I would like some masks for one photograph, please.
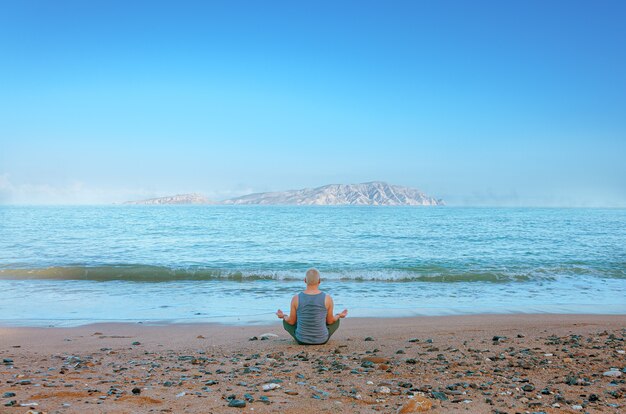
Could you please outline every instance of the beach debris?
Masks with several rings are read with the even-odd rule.
[[[610,370],[603,373],[603,376],[611,377],[615,377],[616,378],[621,376],[623,374],[616,368],[610,368]]]
[[[32,403],[25,403],[19,404],[21,408],[22,407],[35,407],[39,405],[39,404],[35,402],[30,402]]]
[[[398,414],[407,414],[421,412],[425,412],[431,409],[432,405],[432,401],[422,396],[415,396],[406,403],[398,410]]]
[[[228,407],[242,408],[246,407],[246,401],[244,400],[234,399],[230,399],[228,405]]]
[[[273,383],[268,383],[263,385],[262,387],[263,391],[268,391],[276,389],[281,388],[281,385],[276,383],[271,382]]]

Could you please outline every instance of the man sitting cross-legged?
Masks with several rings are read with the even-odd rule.
[[[283,322],[284,329],[300,344],[305,345],[313,345],[324,344],[328,341],[330,337],[338,328],[340,319],[347,316],[348,311],[345,309],[340,313],[333,315],[333,309],[334,305],[331,297],[318,289],[321,282],[320,273],[315,269],[309,269],[306,273],[305,281],[306,285],[306,289],[292,298],[290,314],[286,315],[279,309],[276,314]]]

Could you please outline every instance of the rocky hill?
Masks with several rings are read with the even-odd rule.
[[[402,205],[415,206],[429,206],[444,205],[443,200],[431,197],[414,188],[392,185],[382,182],[369,182],[358,184],[333,184],[315,188],[277,192],[257,193],[226,200],[223,204],[243,205],[247,204],[268,205],[377,205],[398,206]]]

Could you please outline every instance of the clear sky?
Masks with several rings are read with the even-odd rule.
[[[4,0],[0,4],[0,203],[102,203],[196,191],[216,199],[252,192],[379,180],[416,187],[453,205],[626,206],[626,1],[619,1],[265,1],[63,1]]]

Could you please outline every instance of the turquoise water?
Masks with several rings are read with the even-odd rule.
[[[5,206],[0,207],[0,323],[16,325],[71,325],[103,321],[263,323],[273,320],[275,308],[287,308],[291,295],[301,288],[304,271],[313,265],[322,271],[323,287],[334,296],[337,307],[348,307],[352,316],[398,316],[477,313],[550,312],[626,313],[626,209],[563,209],[363,207],[192,206],[21,207]]]

